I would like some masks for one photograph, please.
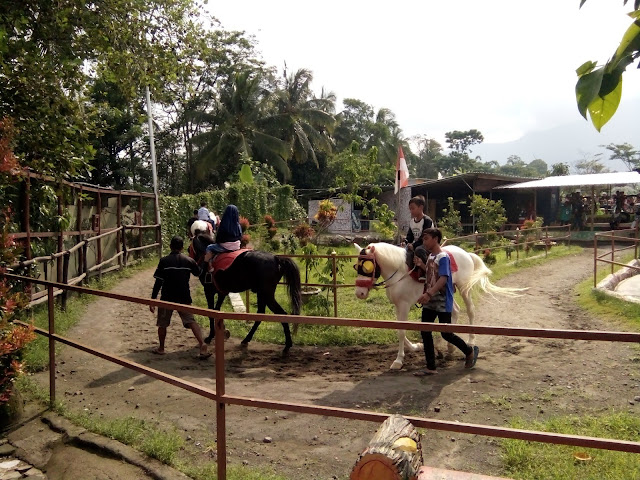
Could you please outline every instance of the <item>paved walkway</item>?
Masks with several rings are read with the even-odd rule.
[[[620,282],[617,286],[615,290],[618,293],[625,296],[637,301],[640,302],[640,275],[636,275]]]

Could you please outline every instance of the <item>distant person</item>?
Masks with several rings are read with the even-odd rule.
[[[156,299],[160,290],[162,291],[161,300],[187,305],[191,305],[192,301],[190,293],[189,281],[191,273],[198,278],[201,270],[193,259],[181,253],[184,245],[182,237],[174,236],[170,243],[171,253],[161,259],[154,274],[155,280],[151,298]],[[212,355],[208,353],[206,343],[204,342],[200,326],[196,321],[193,314],[184,312],[178,312],[184,327],[191,329],[199,345],[199,359],[206,359]],[[174,310],[159,308],[157,316],[159,347],[152,350],[154,354],[165,355],[165,342],[167,330]],[[149,306],[151,313],[155,313],[155,306]]]
[[[207,221],[207,222],[210,220],[209,213],[206,202],[202,201],[198,210],[198,220]]]
[[[561,225],[567,225],[571,223],[572,209],[571,200],[568,195],[565,200],[561,206],[560,206],[558,215],[558,219]]]
[[[239,211],[235,205],[230,204],[226,208],[223,214],[216,236],[216,242],[208,246],[206,250],[205,261],[208,262],[211,258],[217,254],[227,252],[239,250],[242,236],[242,229],[239,220]]]
[[[450,260],[449,256],[441,249],[442,233],[438,228],[431,228],[424,231],[423,238],[423,246],[429,253],[426,263],[422,261],[416,252],[415,262],[426,270],[426,280],[422,296],[418,298],[418,303],[422,304],[422,322],[433,323],[437,318],[440,323],[451,324],[454,301],[453,297],[454,293]],[[475,366],[479,351],[477,346],[472,347],[454,333],[448,332],[441,332],[442,338],[454,345],[465,354],[465,368],[471,368]],[[431,331],[420,331],[423,341],[426,363],[426,369],[413,373],[417,376],[433,375],[437,374],[433,339]]]

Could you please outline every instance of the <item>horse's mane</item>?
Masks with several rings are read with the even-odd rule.
[[[366,248],[375,247],[375,252],[376,262],[383,268],[398,270],[403,268],[408,269],[406,266],[406,251],[404,248],[387,243],[380,242],[382,243],[373,243],[368,245]]]

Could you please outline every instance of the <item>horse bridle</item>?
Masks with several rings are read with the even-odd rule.
[[[374,252],[368,249],[363,249],[359,255],[356,264],[352,267],[359,273],[355,283],[356,287],[361,287],[369,289],[380,287],[388,288],[393,285],[388,285],[387,282],[392,279],[399,270],[397,270],[387,279],[376,283],[376,281],[381,275],[381,271],[376,261]],[[394,285],[403,279],[403,277],[393,284]]]

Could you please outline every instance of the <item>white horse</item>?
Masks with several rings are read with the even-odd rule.
[[[376,280],[380,277],[384,278],[383,285],[388,298],[395,306],[397,321],[408,321],[408,312],[423,292],[424,284],[413,279],[409,274],[409,269],[406,263],[406,252],[404,248],[385,243],[372,243],[363,249],[354,243],[360,252],[359,263],[360,267],[355,289],[356,297],[360,299],[366,299],[370,290],[376,286]],[[488,277],[492,272],[478,255],[466,251],[456,246],[444,246],[443,250],[453,257],[458,268],[452,275],[453,282],[465,302],[470,325],[474,323],[475,309],[471,296],[471,290],[476,284],[485,292],[515,297],[525,289],[500,287],[491,283]],[[405,345],[410,351],[417,351],[423,348],[421,343],[414,344],[407,339],[404,330],[398,330],[399,349],[397,357],[390,369],[401,369],[403,365]],[[455,301],[452,316],[452,323],[457,323],[460,308]],[[469,345],[475,345],[475,334],[469,334]],[[453,345],[449,344],[449,352],[453,352]],[[366,265],[367,259],[373,263]]]

